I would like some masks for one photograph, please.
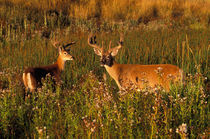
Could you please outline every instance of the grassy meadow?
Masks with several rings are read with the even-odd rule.
[[[210,2],[206,0],[187,0],[183,2],[179,0],[159,0],[155,1],[149,0],[126,0],[122,2],[118,0],[51,0],[0,0],[0,124],[0,138],[184,138],[209,138],[210,131],[209,122],[209,110],[210,106],[208,102],[210,89],[209,57],[210,39],[210,30],[209,25],[210,21],[209,8]],[[140,91],[132,90],[120,91],[114,81],[100,64],[99,58],[87,43],[87,39],[90,32],[94,32],[97,36],[98,45],[103,42],[107,49],[110,40],[112,40],[112,47],[116,46],[122,33],[124,36],[124,44],[115,59],[119,63],[142,64],[175,64],[185,71],[185,85],[178,86],[172,85],[169,93],[157,87],[154,92],[147,88]],[[50,40],[58,39],[63,45],[71,41],[77,41],[71,50],[71,55],[75,56],[75,61],[68,61],[62,74],[62,83],[55,85],[50,77],[43,81],[43,87],[34,92],[26,94],[22,80],[22,74],[24,69],[31,66],[38,66],[51,64],[55,62],[59,52],[53,47]]]

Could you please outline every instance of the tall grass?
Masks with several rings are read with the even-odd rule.
[[[105,21],[99,26],[94,22],[82,19],[74,20],[68,17],[63,13],[57,17],[48,13],[49,9],[53,8],[56,4],[62,7],[61,1],[27,1],[27,3],[20,3],[24,0],[10,1],[0,1],[8,4],[0,6],[0,14],[1,18],[0,25],[0,108],[0,138],[116,138],[209,138],[209,125],[208,121],[209,109],[209,80],[210,76],[209,71],[209,40],[210,32],[209,28],[196,28],[180,27],[180,22],[170,22],[166,27],[154,29],[157,25],[151,24],[144,26],[139,26],[134,22],[115,24]],[[123,33],[125,37],[124,44],[115,59],[119,63],[144,64],[154,64],[167,63],[176,65],[183,69],[186,74],[185,79],[185,86],[179,86],[171,85],[171,92],[166,92],[158,87],[154,92],[146,88],[139,92],[134,90],[130,90],[126,92],[119,92],[116,84],[100,65],[99,60],[87,43],[87,38],[90,30],[96,32],[97,41],[100,45],[103,40],[106,47],[111,39],[113,46],[119,41],[120,33]],[[26,94],[22,81],[22,72],[25,67],[32,66],[46,65],[55,62],[58,54],[57,50],[53,48],[50,39],[56,38],[65,44],[73,40],[77,42],[75,46],[72,46],[71,53],[76,59],[66,63],[65,71],[62,74],[62,83],[58,85],[54,86],[50,77],[43,81],[43,87],[38,89],[36,92]],[[92,10],[89,6],[85,7],[91,2],[91,6],[99,4],[99,1],[70,1],[72,5],[76,5],[74,8],[79,5]],[[112,1],[102,1],[101,9],[106,9],[109,5],[114,7],[118,5],[123,8],[124,2],[120,3],[118,0]],[[163,1],[159,0],[155,2],[158,13],[155,17],[160,17],[160,10],[158,2],[167,5],[170,3],[179,3],[181,1]],[[127,6],[127,13],[122,12],[120,19],[127,19],[136,17]],[[147,1],[142,0],[142,3],[130,0],[130,5],[137,6],[143,4],[147,7],[147,5],[152,5],[153,1]],[[108,11],[106,16],[101,16],[107,12],[97,11],[92,11],[100,13],[100,17],[106,17],[116,19]],[[150,12],[140,13],[145,16],[138,20],[146,21],[147,16]],[[200,1],[186,1],[180,8],[188,2],[192,4]],[[81,15],[85,17],[88,16],[84,14],[81,7]],[[29,10],[22,7],[31,7],[35,8]],[[66,4],[67,8],[69,1],[66,0]],[[104,74],[107,79],[102,79]],[[109,4],[115,1],[115,5]],[[208,4],[208,0],[203,2]],[[162,12],[172,15],[172,13]],[[66,13],[71,14],[70,10]],[[177,16],[175,11],[174,18]],[[90,13],[87,9],[86,13]]]
[[[23,91],[18,80],[9,82],[9,88],[5,88],[1,93],[0,105],[1,109],[0,118],[1,116],[0,127],[0,136],[4,138],[11,137],[21,138],[25,137],[32,138],[82,138],[80,137],[95,138],[99,137],[108,138],[115,138],[119,137],[124,138],[148,138],[146,137],[154,138],[158,137],[169,138],[178,138],[179,136],[183,138],[190,137],[208,137],[208,114],[209,112],[208,95],[202,88],[204,79],[201,74],[190,76],[186,79],[187,83],[186,88],[173,88],[169,93],[159,90],[152,92],[149,90],[144,90],[140,92],[133,91],[117,93],[110,87],[91,72],[80,77],[80,83],[74,85],[72,89],[66,89],[61,86],[57,86],[55,91],[52,91],[50,80],[44,82],[44,86],[35,93],[29,94],[24,100]],[[10,75],[0,75],[11,79],[12,72],[11,69],[7,71]]]
[[[7,3],[7,5],[19,5],[19,7],[37,11],[50,11],[55,10],[64,14],[70,17],[84,19],[89,19],[94,18],[101,19],[107,21],[118,21],[133,20],[139,22],[147,23],[151,21],[159,19],[161,20],[165,19],[169,20],[173,19],[177,20],[178,19],[183,23],[192,25],[200,23],[205,26],[209,24],[209,17],[210,9],[209,11],[210,4],[208,0],[184,0],[186,1],[178,0],[155,0],[157,1],[151,0],[122,0],[124,1],[118,0],[81,0],[77,1],[71,0],[51,0],[53,1],[47,0],[40,1],[34,0],[29,1],[27,0],[13,0],[3,1],[0,3]]]
[[[108,74],[105,82],[101,76],[105,72],[103,68],[99,66],[99,57],[95,56],[94,52],[87,44],[87,39],[88,33],[73,34],[67,30],[57,30],[57,33],[53,32],[51,34],[52,38],[56,37],[65,43],[72,40],[76,40],[77,44],[72,47],[72,54],[75,58],[75,61],[67,62],[64,73],[62,75],[63,83],[55,89],[52,87],[50,79],[45,82],[43,88],[34,93],[24,97],[24,89],[21,77],[23,68],[28,66],[43,65],[52,63],[56,60],[57,52],[47,39],[37,32],[29,37],[28,34],[17,32],[16,37],[12,37],[15,32],[11,32],[5,36],[0,46],[1,63],[0,84],[1,89],[0,106],[1,110],[0,119],[0,137],[38,137],[79,138],[85,136],[89,138],[100,137],[109,138],[122,137],[136,137],[140,138],[151,137],[162,137],[169,138],[181,136],[182,137],[208,137],[208,115],[209,111],[208,96],[208,89],[205,83],[209,77],[208,54],[209,56],[209,30],[181,30],[177,31],[171,30],[154,31],[142,30],[138,30],[126,33],[124,46],[116,57],[116,61],[120,63],[150,64],[167,63],[177,65],[183,69],[187,75],[185,80],[186,88],[173,86],[170,92],[165,92],[157,89],[155,93],[147,89],[140,92],[132,91],[118,93],[116,84]],[[103,33],[97,34],[99,44],[104,39],[106,47],[110,39],[116,45],[120,35],[116,32],[112,33]]]

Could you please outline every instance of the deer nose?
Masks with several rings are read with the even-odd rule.
[[[106,60],[104,59],[103,58],[100,62],[102,67],[103,66],[106,64]]]
[[[71,60],[74,60],[75,59],[72,55],[71,58]]]

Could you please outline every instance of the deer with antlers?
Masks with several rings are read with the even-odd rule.
[[[100,61],[102,66],[104,66],[106,70],[113,79],[114,79],[120,90],[128,89],[134,86],[138,88],[139,89],[141,89],[147,86],[148,87],[154,88],[158,85],[162,86],[166,91],[169,91],[170,87],[170,83],[175,81],[182,80],[183,76],[183,71],[175,65],[167,64],[146,65],[132,64],[119,64],[114,60],[114,56],[116,56],[119,50],[122,46],[123,42],[122,36],[121,35],[120,40],[117,47],[111,48],[111,42],[110,40],[108,52],[107,50],[105,53],[103,46],[103,42],[101,47],[96,44],[96,37],[91,34],[90,34],[88,38],[88,42],[89,46],[93,47],[95,54],[101,57]]]
[[[68,44],[63,46],[59,46],[57,47],[58,42],[52,42],[53,46],[58,49],[59,53],[59,55],[56,62],[54,64],[46,66],[38,67],[31,67],[26,69],[23,74],[23,81],[25,86],[28,91],[28,88],[31,92],[35,90],[37,87],[41,86],[41,82],[42,78],[45,78],[47,74],[55,78],[56,82],[59,82],[60,80],[60,75],[63,70],[64,70],[65,63],[67,60],[71,60],[75,59],[69,54],[70,50],[70,46],[76,43],[74,42],[72,42]]]

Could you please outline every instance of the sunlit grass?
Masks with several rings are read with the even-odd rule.
[[[61,11],[63,12],[71,17],[86,19],[94,18],[95,17],[113,21],[116,20],[147,20],[152,21],[150,20],[166,18],[168,19],[173,18],[179,18],[183,20],[191,18],[191,20],[199,20],[206,25],[209,19],[209,12],[210,14],[209,8],[210,4],[208,0],[188,0],[184,1],[180,0],[155,0],[157,1],[151,0],[122,0],[124,1],[118,0],[82,0],[78,1],[68,0],[63,1],[59,0],[51,0],[53,1],[45,0],[39,0],[41,1],[33,0],[30,1],[26,0],[10,0],[6,3],[17,4],[25,8],[30,8],[28,7],[34,8],[40,10],[48,10],[46,11],[53,10]]]
[[[178,20],[163,22],[149,23],[145,25],[138,24],[137,21],[125,21],[119,24],[105,21],[99,25],[91,20],[84,20],[96,13],[102,18],[106,18],[119,20],[132,18],[136,20],[146,21],[148,17],[157,18],[161,18],[170,17],[177,14],[182,10],[181,17],[190,16],[193,8],[195,15],[206,22],[207,12],[206,5],[200,6],[201,1],[186,1],[179,6],[175,1],[167,1],[159,0],[155,2],[142,0],[141,2],[133,0],[121,2],[118,0],[111,1],[111,0],[104,1],[100,11],[93,8],[100,3],[96,0],[84,1],[82,0],[65,6],[73,6],[71,10],[80,11],[74,15],[68,10],[69,16],[78,16],[85,19],[79,19],[73,20],[66,15],[60,14],[58,18],[49,14],[47,11],[56,5],[61,8],[61,0],[47,1],[38,1],[32,0],[17,6],[1,5],[0,38],[0,134],[0,138],[97,138],[187,138],[208,138],[209,93],[209,41],[210,31],[208,27],[199,21],[189,26],[183,26]],[[87,45],[87,38],[91,30],[97,34],[97,43],[101,44],[103,40],[107,50],[110,39],[114,48],[120,37],[120,33],[124,34],[124,44],[115,59],[118,63],[141,64],[171,64],[179,66],[186,73],[184,85],[179,86],[171,85],[171,92],[166,92],[157,87],[155,91],[146,88],[141,91],[130,90],[126,92],[119,92],[116,84],[103,67],[100,67],[99,57],[95,55],[93,49]],[[61,84],[55,86],[52,82],[50,78],[42,82],[44,86],[33,93],[26,93],[22,81],[22,73],[24,68],[32,66],[48,65],[54,63],[58,55],[58,51],[51,45],[50,40],[55,38],[65,44],[72,41],[76,41],[76,45],[72,46],[71,53],[76,60],[67,62],[61,78],[62,80]],[[33,7],[36,9],[30,10],[23,8],[25,6]],[[25,1],[23,0],[11,1],[15,4]],[[142,9],[140,10],[133,8],[134,6]],[[153,10],[157,9],[157,15]],[[127,6],[126,2],[131,2]],[[109,12],[108,7],[111,7]]]
[[[123,137],[176,137],[181,136],[196,137],[206,136],[208,127],[207,116],[209,111],[207,102],[208,98],[207,89],[205,83],[209,77],[208,56],[209,51],[208,42],[209,31],[205,30],[196,31],[190,30],[184,30],[176,31],[172,30],[152,31],[134,31],[126,33],[124,46],[116,57],[116,61],[120,63],[150,64],[167,63],[177,65],[184,70],[187,75],[185,79],[186,87],[178,87],[174,86],[170,92],[165,92],[161,90],[152,91],[146,90],[139,92],[133,91],[123,92],[119,93],[115,83],[106,72],[103,67],[100,67],[99,59],[87,44],[88,33],[72,34],[71,32],[60,30],[57,34],[53,32],[51,38],[57,37],[62,41],[66,43],[73,40],[77,41],[76,45],[72,47],[71,54],[75,57],[75,61],[67,62],[65,69],[62,75],[63,84],[53,89],[49,80],[45,84],[42,89],[34,93],[24,97],[24,89],[21,77],[23,68],[30,66],[35,66],[51,64],[56,60],[57,55],[57,50],[53,47],[48,39],[44,38],[39,33],[34,35],[27,40],[25,36],[14,38],[5,38],[1,44],[0,54],[1,56],[1,70],[0,79],[1,95],[0,100],[1,114],[0,127],[1,137],[15,136],[24,137],[66,137],[79,138],[83,136],[90,137],[102,137],[106,138]],[[106,47],[110,39],[115,46],[119,38],[119,33],[98,33],[97,38],[99,45],[103,40]],[[107,74],[107,80],[103,81],[103,73]],[[64,36],[58,34],[66,34]]]
[[[0,114],[1,118],[0,125],[1,137],[28,137],[35,138],[40,137],[44,138],[53,137],[75,138],[86,137],[102,137],[107,138],[126,137],[135,137],[139,138],[152,137],[164,137],[168,138],[181,136],[182,137],[206,137],[208,133],[208,97],[203,87],[204,77],[200,74],[190,75],[189,74],[185,80],[187,83],[185,88],[173,88],[169,93],[158,89],[154,92],[147,89],[140,92],[132,90],[131,91],[118,93],[96,76],[93,72],[90,72],[80,78],[80,83],[74,84],[72,89],[66,89],[61,86],[57,86],[54,92],[50,85],[50,80],[43,83],[43,87],[37,91],[24,97],[23,87],[20,85],[21,81],[9,81],[9,87],[1,90],[0,103],[1,112]],[[6,71],[11,73],[2,75],[0,77],[5,76],[9,79],[14,74],[11,69]]]

